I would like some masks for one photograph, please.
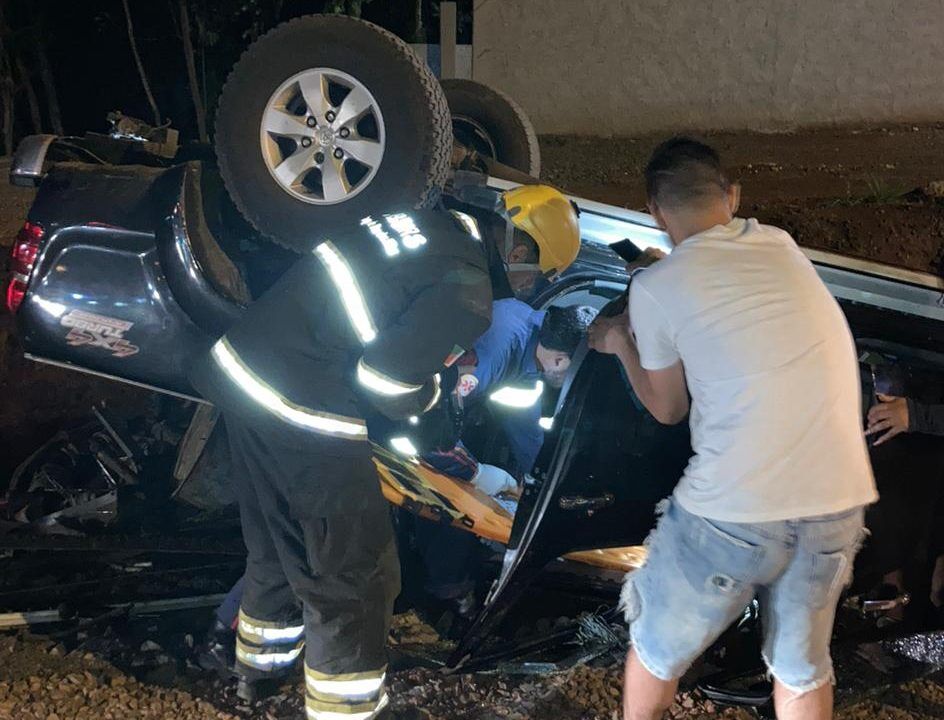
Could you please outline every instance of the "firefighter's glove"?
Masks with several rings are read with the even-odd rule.
[[[427,412],[422,415],[409,417],[406,421],[397,423],[390,433],[388,447],[405,456],[421,456],[434,452],[446,452],[452,450],[459,441],[462,427],[462,412],[458,407],[453,393],[443,392],[439,402]]]

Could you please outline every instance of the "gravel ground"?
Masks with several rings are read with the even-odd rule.
[[[144,684],[127,676],[91,653],[76,652],[68,653],[54,642],[13,636],[0,638],[0,718],[5,720],[123,720],[130,718],[157,720],[230,720],[234,716],[180,690],[160,688]]]
[[[137,631],[155,632],[155,640],[144,640],[127,628],[111,627],[87,639],[71,651],[51,639],[21,634],[0,636],[0,719],[48,720],[149,718],[155,720],[297,720],[303,716],[301,673],[289,679],[268,699],[248,704],[236,697],[233,684],[196,669],[189,660],[189,641],[144,626]],[[566,720],[619,720],[622,676],[621,651],[599,666],[580,665],[562,672],[535,674],[500,672],[450,675],[439,670],[415,666],[419,657],[443,658],[452,647],[412,613],[396,616],[390,640],[394,658],[389,679],[394,709],[420,708],[430,720],[525,720],[531,718]],[[901,656],[886,654],[884,671],[860,659],[856,647],[846,645],[836,651],[841,690],[837,703],[836,720],[926,720],[944,717],[944,674],[925,665],[901,663]],[[700,720],[708,718],[748,720],[757,716],[747,710],[719,706],[690,689],[680,693],[667,716],[671,720]],[[939,635],[931,644],[940,647],[944,641]],[[927,648],[927,636],[917,642]]]

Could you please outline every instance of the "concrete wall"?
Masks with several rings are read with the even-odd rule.
[[[475,0],[473,77],[510,93],[531,115],[540,133],[622,134],[679,129],[779,129],[801,125],[863,121],[944,120],[944,0]]]

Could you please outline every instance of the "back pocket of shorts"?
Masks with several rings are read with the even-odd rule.
[[[811,555],[812,561],[811,566],[809,603],[815,609],[821,609],[837,599],[841,591],[849,583],[852,566],[849,558],[844,551],[829,553],[815,553]]]
[[[681,539],[681,550],[683,554],[678,561],[689,583],[696,589],[727,596],[740,593],[744,588],[753,584],[764,552],[763,548],[735,536],[708,519],[690,515],[692,523]]]

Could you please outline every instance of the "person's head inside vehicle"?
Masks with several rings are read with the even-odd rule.
[[[499,209],[505,222],[491,225],[490,230],[506,269],[510,286],[516,297],[530,297],[540,280],[553,280],[575,260],[580,248],[579,220],[576,208],[561,192],[547,185],[536,184],[517,187],[501,194]]]
[[[676,245],[693,235],[718,225],[725,225],[733,219],[740,201],[740,186],[730,181],[724,170],[718,153],[708,145],[692,138],[678,136],[661,143],[654,151],[644,171],[649,211]]]
[[[598,311],[588,306],[569,306],[567,307],[552,307],[548,309],[538,335],[538,342],[536,350],[536,357],[546,382],[553,387],[561,387],[570,367],[574,353],[587,334],[588,329]]]
[[[576,258],[580,248],[579,210],[576,205],[555,188],[537,183],[520,186],[501,192],[477,183],[466,183],[455,188],[456,195],[465,205],[465,210],[475,217],[483,240],[500,262],[511,291],[516,298],[528,301],[547,282],[555,280]]]

